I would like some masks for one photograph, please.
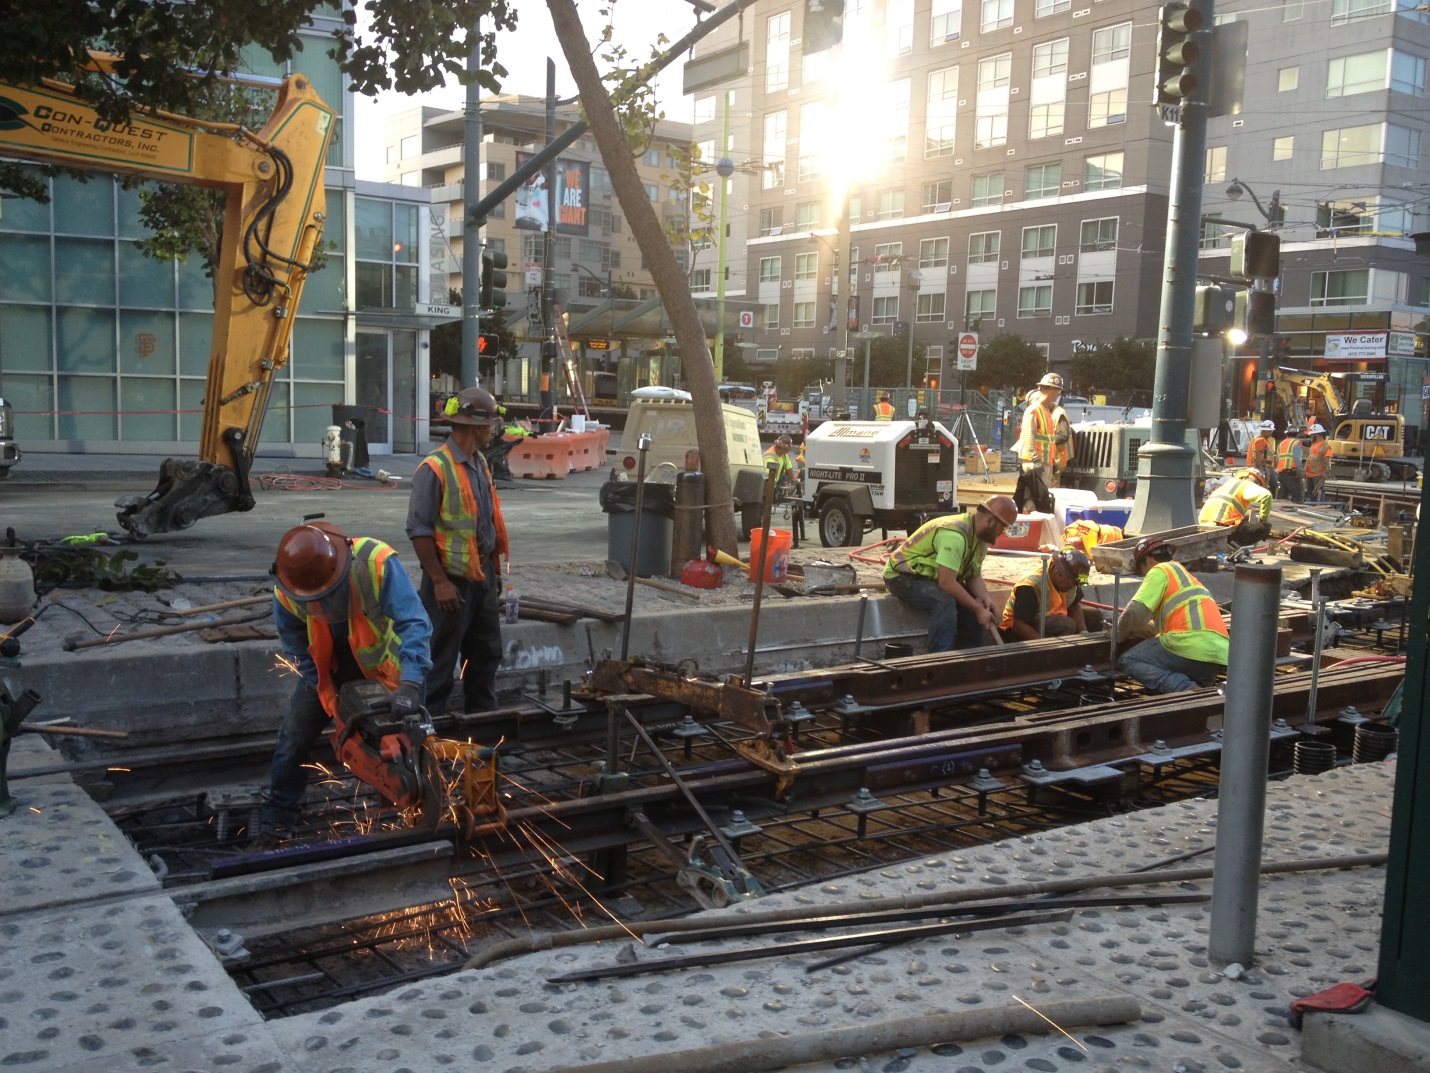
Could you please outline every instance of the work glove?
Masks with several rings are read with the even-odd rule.
[[[1038,471],[1041,467],[1039,463],[1035,461],[1028,461],[1024,460],[1021,465],[1021,469],[1023,473],[1032,473]]]
[[[420,686],[416,682],[402,681],[392,695],[391,703],[393,714],[401,719],[417,715],[420,710],[419,698],[420,694]]]

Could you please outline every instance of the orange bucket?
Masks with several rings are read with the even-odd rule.
[[[764,530],[756,529],[751,531],[749,575],[751,582],[757,579],[762,544],[768,531],[770,541],[765,564],[765,581],[770,582],[782,582],[786,580],[789,554],[792,543],[792,532],[778,529]]]

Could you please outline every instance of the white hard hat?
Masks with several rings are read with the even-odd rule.
[[[1063,379],[1059,374],[1053,373],[1047,373],[1042,377],[1037,386],[1042,387],[1050,387],[1061,391],[1065,385]]]
[[[1326,434],[1326,429],[1318,423],[1314,423],[1307,431],[1307,435],[1311,435]]]
[[[1274,431],[1275,426],[1273,422],[1269,420],[1264,420],[1259,427],[1263,431]]]

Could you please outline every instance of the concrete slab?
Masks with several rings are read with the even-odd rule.
[[[1338,1073],[1423,1073],[1430,1068],[1430,1025],[1377,1005],[1373,1004],[1359,1014],[1310,1013],[1305,1017],[1303,1049],[1304,1059],[1312,1067]]]
[[[22,781],[12,784],[12,795],[22,803],[14,813],[0,820],[0,919],[30,909],[82,902],[102,897],[158,891],[160,884],[149,867],[94,801],[71,783]]]

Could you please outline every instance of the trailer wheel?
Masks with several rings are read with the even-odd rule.
[[[862,527],[856,530],[856,519],[848,499],[841,496],[828,499],[819,510],[819,533],[822,545],[826,547],[845,547],[853,544],[857,534],[862,533]]]

